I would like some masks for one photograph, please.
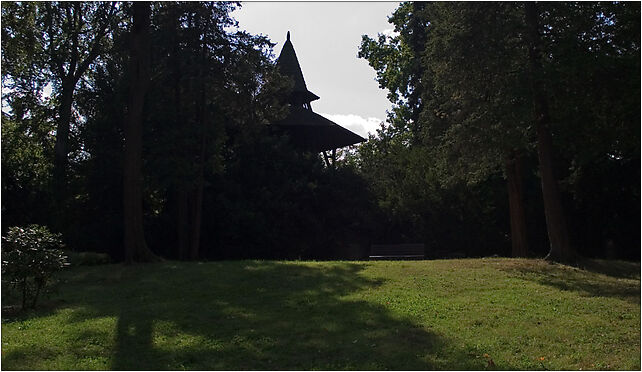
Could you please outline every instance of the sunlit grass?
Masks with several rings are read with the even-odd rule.
[[[74,268],[61,275],[57,293],[44,300],[39,311],[22,314],[2,313],[2,369],[11,369],[349,369],[371,370],[388,369],[640,369],[640,264],[593,261],[588,270],[549,264],[539,260],[498,259],[441,260],[437,261],[307,262],[248,261],[201,263],[168,262],[134,266],[110,265]],[[5,297],[3,307],[11,304]]]

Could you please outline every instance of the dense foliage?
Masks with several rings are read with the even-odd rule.
[[[387,124],[358,151],[361,167],[382,206],[405,227],[413,240],[432,241],[436,247],[456,246],[470,254],[510,253],[507,239],[523,223],[529,254],[543,255],[549,251],[544,213],[549,220],[545,198],[539,188],[542,172],[551,171],[560,190],[562,214],[568,221],[571,246],[578,254],[639,257],[640,175],[640,64],[639,3],[546,3],[535,6],[535,23],[528,21],[528,6],[520,3],[402,3],[389,19],[397,34],[391,37],[380,34],[374,39],[364,35],[359,54],[376,70],[380,86],[387,89],[394,105]],[[542,139],[553,138],[548,152],[552,169],[542,162]],[[544,116],[547,120],[544,125],[536,124]]]
[[[326,168],[316,154],[303,154],[291,148],[285,139],[271,136],[266,125],[283,116],[289,84],[275,69],[272,45],[266,38],[238,31],[229,13],[238,5],[226,2],[176,3],[151,3],[149,78],[143,113],[142,170],[144,225],[147,244],[158,256],[183,259],[208,258],[273,257],[287,258],[339,256],[346,246],[353,250],[367,235],[370,199],[363,181],[351,167]],[[125,133],[132,73],[130,69],[133,9],[130,3],[79,5],[56,3],[3,3],[3,111],[2,126],[3,228],[16,223],[36,222],[50,225],[63,234],[71,249],[104,252],[123,260],[123,172]],[[105,28],[91,61],[73,89],[65,179],[54,171],[63,90],[50,59],[72,58],[66,54],[80,36],[79,57],[91,49],[90,27],[97,22]],[[55,32],[58,44],[50,46],[47,32]],[[59,22],[46,26],[36,21],[50,17]]]
[[[134,32],[134,7],[129,3],[2,2],[2,228],[39,222],[61,233],[72,250],[102,252],[123,260],[125,135],[132,111],[132,82],[142,77],[133,57],[148,67],[140,124],[142,128],[140,171],[143,240],[155,255],[175,259],[363,257],[371,243],[424,242],[430,256],[545,255],[549,250],[551,200],[539,185],[557,186],[573,252],[586,256],[639,257],[640,175],[640,66],[639,3],[550,3],[537,5],[534,28],[527,20],[524,3],[402,3],[390,18],[397,35],[363,39],[358,54],[369,61],[393,105],[386,124],[357,149],[347,152],[334,168],[325,167],[318,154],[301,153],[270,132],[268,124],[284,116],[290,83],[276,69],[270,40],[238,30],[230,12],[239,5],[226,2],[151,2],[144,40]],[[548,129],[552,166],[543,166],[540,128]],[[135,56],[132,45],[143,40],[150,53]],[[541,125],[538,112],[545,105],[548,121]],[[550,170],[555,180],[539,177]]]
[[[13,288],[18,289],[22,296],[22,308],[30,307],[35,309],[39,295],[47,284],[53,273],[60,270],[67,265],[67,258],[61,249],[63,246],[60,234],[51,233],[46,227],[38,225],[30,225],[26,227],[9,227],[6,236],[2,236],[2,274],[5,280],[12,284]]]

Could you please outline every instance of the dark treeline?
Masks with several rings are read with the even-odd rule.
[[[2,2],[2,229],[36,222],[62,233],[70,249],[104,252],[119,260],[125,259],[124,241],[127,202],[125,169],[136,174],[125,145],[135,144],[126,128],[141,122],[140,176],[143,242],[153,256],[180,259],[278,258],[361,258],[371,243],[425,242],[429,256],[484,255],[546,256],[562,260],[580,256],[639,258],[640,234],[640,3],[402,3],[390,19],[398,35],[363,39],[358,55],[370,63],[394,105],[386,124],[365,143],[344,153],[334,168],[327,168],[318,154],[300,153],[284,139],[270,134],[269,125],[287,114],[286,98],[292,84],[276,70],[271,43],[267,38],[237,31],[230,13],[238,4],[202,2],[166,3]]]
[[[553,260],[573,260],[576,255],[639,258],[640,234],[640,5],[636,3],[559,2],[555,3],[403,3],[389,19],[398,35],[374,39],[364,36],[359,53],[377,72],[379,84],[388,90],[390,100],[395,104],[385,127],[360,150],[360,168],[375,190],[379,203],[412,240],[422,239],[432,246],[461,250],[466,255],[488,254],[549,256]]]

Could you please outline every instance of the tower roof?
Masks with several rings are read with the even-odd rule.
[[[290,33],[288,32],[286,41],[279,57],[277,65],[282,74],[292,77],[295,84],[290,97],[289,113],[287,117],[272,124],[275,130],[287,133],[295,145],[306,150],[318,152],[339,148],[365,141],[362,137],[318,114],[314,113],[307,103],[320,98],[314,94],[308,91],[303,76],[298,60],[290,39]]]
[[[289,114],[286,118],[275,123],[275,127],[280,128],[288,132],[296,144],[306,149],[318,152],[348,146],[365,141],[364,138],[322,116],[302,107],[291,107]]]
[[[296,53],[290,40],[290,33],[288,30],[287,39],[283,46],[277,62],[277,66],[281,74],[291,77],[294,81],[294,86],[291,95],[303,97],[303,102],[310,102],[319,99],[319,97],[307,89],[300,65],[297,58]]]

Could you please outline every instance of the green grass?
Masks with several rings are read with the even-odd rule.
[[[40,310],[19,314],[2,314],[2,369],[57,369],[232,369],[300,369],[418,370],[435,369],[640,369],[640,264],[594,261],[587,270],[552,264],[539,260],[503,259],[466,259],[430,261],[314,262],[245,261],[202,263],[167,262],[129,267],[114,265],[72,268],[60,276],[57,292],[43,301]]]

